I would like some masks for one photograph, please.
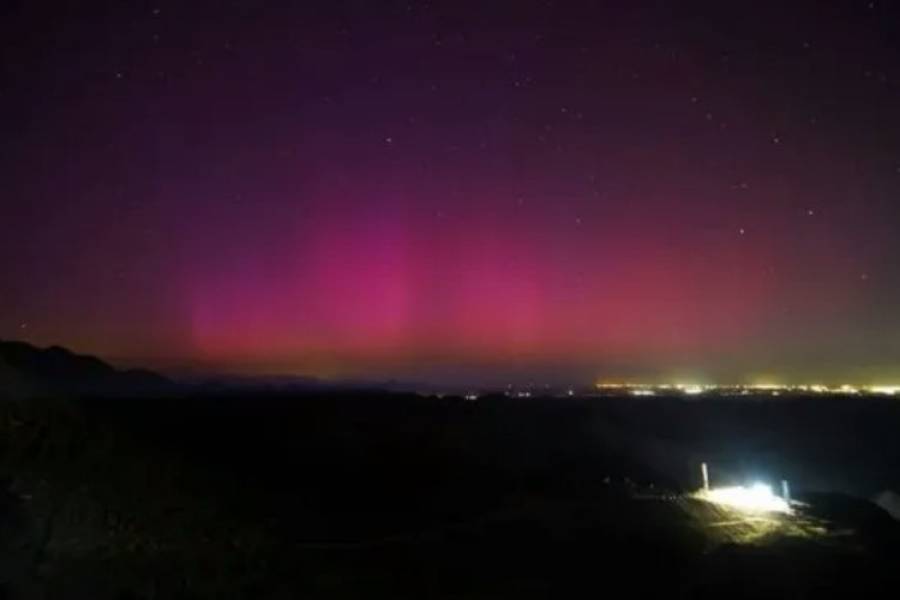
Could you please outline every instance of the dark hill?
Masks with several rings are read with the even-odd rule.
[[[96,357],[76,354],[62,347],[54,346],[44,349],[19,341],[0,341],[0,387],[5,393],[17,396],[31,396],[51,393],[55,394],[92,395],[140,396],[170,392],[175,388],[173,383],[161,375],[145,370],[118,370]]]

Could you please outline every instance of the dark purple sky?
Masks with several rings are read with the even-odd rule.
[[[60,344],[115,360],[164,368],[338,376],[459,378],[538,374],[542,377],[673,375],[712,380],[782,379],[884,383],[900,379],[900,209],[900,8],[888,2],[343,2],[6,2],[0,10],[2,33],[0,252],[0,338]]]

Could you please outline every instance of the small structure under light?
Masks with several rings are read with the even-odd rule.
[[[703,487],[693,495],[699,499],[740,511],[750,513],[781,513],[788,514],[792,513],[789,484],[786,480],[782,481],[783,496],[776,495],[768,484],[757,482],[749,486],[735,486],[715,488],[710,487],[708,467],[705,462],[701,464],[701,472]]]
[[[757,513],[792,513],[791,508],[788,500],[773,493],[772,489],[769,485],[762,483],[755,483],[749,486],[738,486],[715,488],[698,491],[697,497],[704,500],[744,512]]]

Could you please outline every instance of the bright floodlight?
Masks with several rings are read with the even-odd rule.
[[[756,483],[751,486],[739,486],[719,488],[715,488],[708,491],[702,491],[698,493],[699,497],[708,501],[742,511],[759,513],[768,512],[791,513],[790,504],[784,499],[774,494],[770,486],[763,483]]]

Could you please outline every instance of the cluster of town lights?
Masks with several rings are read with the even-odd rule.
[[[614,394],[629,394],[635,396],[654,396],[658,394],[673,393],[695,396],[704,394],[735,395],[767,394],[777,396],[783,394],[796,394],[871,395],[895,396],[900,395],[900,385],[886,385],[856,386],[848,384],[837,386],[829,386],[820,384],[798,385],[784,385],[764,383],[743,385],[687,384],[683,383],[669,384],[613,383],[600,382],[594,385],[599,392]]]

